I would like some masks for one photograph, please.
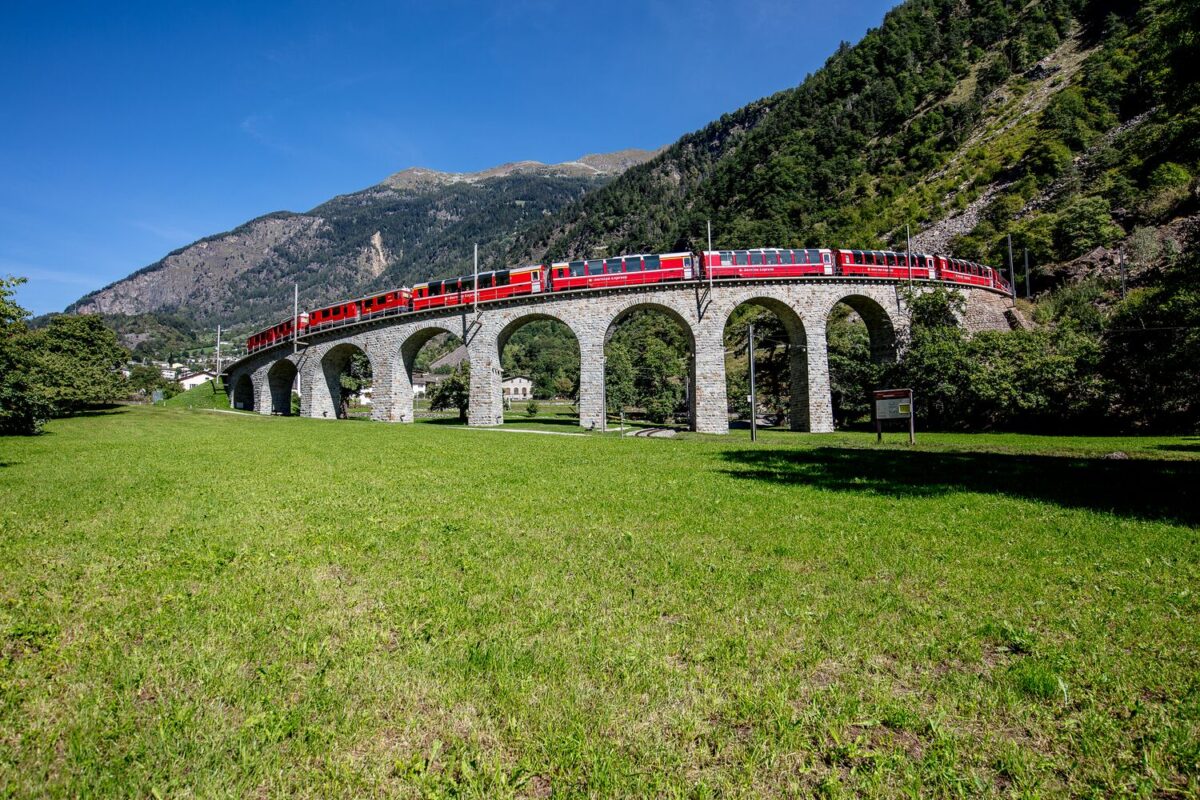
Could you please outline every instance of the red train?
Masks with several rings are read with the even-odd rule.
[[[250,336],[247,343],[249,353],[291,340],[293,336],[393,314],[411,313],[437,308],[470,305],[537,293],[602,289],[643,284],[700,280],[738,280],[839,277],[870,279],[937,281],[985,287],[1008,293],[1011,285],[992,267],[942,255],[890,251],[812,248],[756,248],[752,249],[628,255],[527,266],[432,281],[306,312]]]

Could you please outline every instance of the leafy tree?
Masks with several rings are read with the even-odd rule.
[[[1060,256],[1065,259],[1074,258],[1097,246],[1110,244],[1123,233],[1121,229],[1112,221],[1107,200],[1101,197],[1092,196],[1076,198],[1059,213],[1054,233],[1056,245]]]
[[[26,321],[30,314],[13,300],[15,288],[23,283],[24,278],[0,278],[0,435],[31,435],[37,433],[52,413],[52,405],[32,378],[29,354],[22,340],[27,334]]]
[[[341,391],[339,410],[339,415],[345,417],[352,402],[358,398],[366,388],[372,385],[373,377],[372,368],[369,358],[360,351],[356,351],[351,355],[348,367],[339,377],[339,384]]]
[[[609,413],[618,414],[636,403],[636,392],[634,384],[635,373],[628,349],[621,342],[612,342],[606,349],[606,370],[605,379],[606,403]]]
[[[1103,370],[1115,388],[1115,411],[1137,428],[1150,430],[1195,432],[1200,430],[1200,258],[1193,254],[1182,264],[1167,270],[1162,285],[1136,289],[1116,308],[1103,340]]]
[[[459,413],[459,422],[467,422],[470,394],[470,386],[468,364],[464,360],[444,379],[434,384],[429,391],[431,409],[435,411],[457,409]]]
[[[120,346],[115,335],[97,315],[58,315],[44,328],[29,332],[21,337],[21,343],[30,353],[33,380],[41,387],[44,397],[52,403],[57,413],[73,413],[86,407],[114,402],[125,394],[125,380],[120,370],[129,353]]]

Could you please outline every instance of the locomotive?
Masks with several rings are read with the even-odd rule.
[[[655,283],[721,280],[840,277],[899,280],[934,280],[1011,292],[1011,286],[995,268],[943,255],[891,251],[815,248],[756,248],[752,249],[624,255],[518,267],[426,282],[306,312],[249,336],[246,347],[250,353],[290,340],[298,335],[390,315],[491,302],[517,296],[554,292],[590,290]]]

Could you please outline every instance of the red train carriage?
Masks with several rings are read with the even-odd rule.
[[[404,313],[410,310],[412,292],[406,288],[401,288],[361,300],[361,314],[364,318],[368,318],[386,314]]]
[[[418,284],[412,288],[412,310],[417,311],[432,308],[472,304],[476,301],[485,302],[541,292],[545,288],[544,269],[540,264],[516,268],[478,273],[478,288],[475,283],[475,276],[464,276]]]
[[[640,254],[616,256],[604,259],[595,259],[553,263],[547,270],[547,280],[551,291],[564,291],[574,289],[602,288],[672,281],[690,280],[695,276],[693,255],[689,253],[669,253],[665,254]]]
[[[853,250],[839,249],[834,251],[839,274],[854,277],[863,277],[893,279],[935,279],[937,275],[937,258],[926,254],[871,250]]]
[[[940,272],[940,276],[943,280],[963,284],[993,287],[994,280],[992,268],[969,261],[955,258],[947,258]]]
[[[832,275],[834,271],[832,251],[828,249],[817,249],[759,248],[750,250],[706,251],[701,254],[701,277],[726,278],[773,278],[796,277],[811,275]]]
[[[247,340],[247,350],[251,353],[269,346],[293,339],[293,319],[289,319],[250,336]],[[307,327],[307,314],[302,314],[297,322],[300,331],[303,332]]]
[[[317,310],[310,313],[308,326],[310,330],[317,330],[354,321],[361,315],[358,301],[353,301],[339,304]]]

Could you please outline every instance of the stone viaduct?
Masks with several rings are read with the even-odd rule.
[[[336,419],[340,396],[340,378],[356,350],[366,354],[374,372],[372,419],[406,423],[414,421],[412,375],[417,352],[435,335],[445,332],[458,336],[467,346],[470,374],[469,425],[488,426],[502,423],[501,354],[510,336],[524,324],[541,319],[558,320],[570,329],[578,341],[581,361],[578,407],[582,428],[605,429],[605,345],[618,325],[632,310],[654,309],[674,319],[686,334],[690,344],[691,428],[704,433],[728,432],[724,335],[725,324],[735,309],[747,302],[767,308],[779,317],[790,338],[791,376],[790,428],[800,431],[827,432],[833,429],[826,333],[829,314],[840,301],[855,310],[867,325],[873,357],[880,362],[895,359],[908,325],[902,282],[846,278],[722,281],[710,288],[700,281],[529,295],[479,305],[477,314],[470,306],[388,316],[304,335],[299,352],[289,343],[262,350],[233,363],[224,372],[233,407],[280,414],[290,413],[292,385],[298,377],[302,416]],[[967,298],[962,324],[969,330],[1008,329],[1009,296],[989,289],[956,286]],[[918,290],[937,284],[918,281]]]

